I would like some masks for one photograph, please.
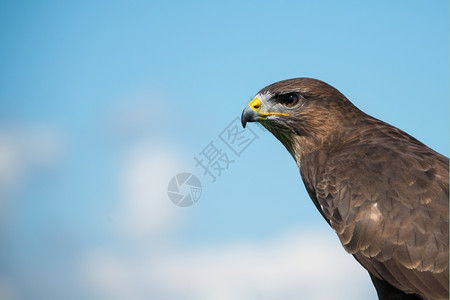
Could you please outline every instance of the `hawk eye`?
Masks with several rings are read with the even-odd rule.
[[[294,106],[295,105],[299,102],[299,97],[297,94],[291,93],[293,94],[289,94],[281,95],[280,100],[280,101],[284,106],[289,107],[289,108]]]

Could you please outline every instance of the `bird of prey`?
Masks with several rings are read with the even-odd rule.
[[[281,142],[296,161],[303,181],[310,197],[321,214],[337,234],[343,246],[369,273],[380,299],[425,299],[429,300],[448,299],[449,295],[449,159],[431,149],[413,137],[399,129],[362,112],[335,88],[319,80],[308,78],[295,78],[274,83],[260,90],[244,110],[241,119],[243,126],[248,122],[259,122]]]

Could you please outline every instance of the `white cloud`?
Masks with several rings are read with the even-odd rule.
[[[127,239],[127,243],[140,243],[168,235],[180,220],[180,208],[174,205],[168,197],[167,190],[170,179],[180,173],[188,171],[179,150],[168,140],[163,131],[164,126],[162,121],[167,113],[165,98],[154,91],[138,89],[118,98],[105,115],[108,134],[114,137],[115,147],[123,149],[117,161],[117,182],[120,193],[118,199],[119,203],[112,214],[113,226],[118,239]]]
[[[160,94],[154,91],[149,91],[141,90],[139,91],[135,91],[122,97],[111,107],[106,116],[108,125],[116,137],[135,136],[140,136],[157,133],[165,126],[160,126],[165,121],[163,117],[169,115],[166,107],[168,100],[164,94]]]
[[[23,188],[28,176],[36,170],[44,170],[56,166],[62,157],[64,145],[61,133],[56,128],[39,124],[29,124],[25,125],[11,124],[0,124],[0,212],[5,209],[6,202],[12,198],[16,192]]]
[[[167,187],[171,178],[179,173],[184,171],[184,164],[178,153],[172,149],[173,147],[157,145],[152,141],[140,140],[132,145],[124,155],[122,163],[123,168],[121,174],[122,178],[120,179],[122,191],[121,202],[118,208],[117,219],[117,229],[126,236],[131,237],[135,237],[141,239],[146,236],[151,235],[151,236],[164,234],[174,226],[179,219],[178,213],[180,208],[175,206],[169,199],[167,193]]]
[[[300,299],[376,299],[375,291],[372,286],[368,275],[351,256],[346,253],[332,233],[316,232],[308,233],[293,232],[264,242],[242,242],[205,248],[171,252],[131,258],[127,258],[103,253],[89,259],[85,262],[87,276],[101,299],[190,299],[203,300]]]
[[[0,131],[0,191],[6,192],[6,190],[9,190],[17,186],[20,177],[22,173],[23,163],[21,160],[21,154],[20,156],[19,146],[14,135],[10,132],[6,131],[4,129]]]
[[[15,287],[10,283],[8,279],[0,277],[0,299],[7,300],[14,300],[19,299],[18,294]]]
[[[144,299],[162,300],[169,299],[197,300],[308,299],[377,299],[367,273],[350,255],[346,254],[333,232],[290,232],[266,241],[241,241],[189,248],[176,242],[171,230],[180,227],[183,208],[176,207],[168,198],[167,187],[170,179],[178,173],[189,171],[177,149],[148,134],[147,129],[154,110],[142,108],[138,105],[115,117],[115,133],[120,135],[131,135],[133,139],[121,161],[120,181],[122,192],[114,221],[118,235],[114,241],[121,246],[92,250],[81,258],[82,276],[91,290],[94,299],[131,299],[135,300]]]

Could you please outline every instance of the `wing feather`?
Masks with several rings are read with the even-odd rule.
[[[414,151],[397,151],[388,145],[371,144],[346,151],[340,151],[338,155],[330,156],[325,166],[323,173],[318,176],[315,195],[324,215],[338,235],[345,249],[356,257],[364,267],[375,276],[388,282],[399,289],[411,293],[415,293],[426,299],[448,299],[449,250],[448,245],[448,159],[430,150],[424,151],[419,147]]]

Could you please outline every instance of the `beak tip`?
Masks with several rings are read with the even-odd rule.
[[[241,115],[241,123],[244,129],[245,127],[246,129],[247,120],[246,115],[246,111],[245,108]]]
[[[259,113],[254,110],[249,106],[247,106],[243,111],[241,117],[241,121],[243,128],[246,128],[246,124],[249,122],[255,122],[259,120]]]

